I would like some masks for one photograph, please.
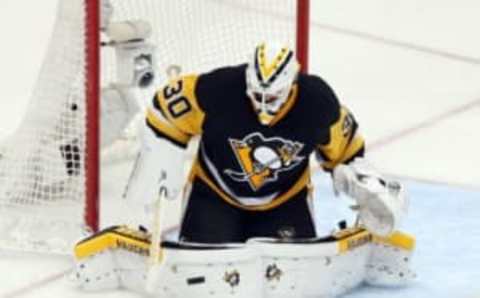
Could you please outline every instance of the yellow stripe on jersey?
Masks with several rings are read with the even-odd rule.
[[[356,154],[364,145],[364,139],[359,133],[355,131],[354,126],[356,125],[352,116],[346,108],[342,107],[340,111],[340,117],[330,128],[330,140],[328,144],[319,146],[318,149],[327,160],[321,164],[325,169],[332,169],[337,165],[348,160]]]
[[[198,75],[185,75],[169,82],[164,88],[157,92],[156,99],[156,106],[160,107],[162,115],[164,115],[171,124],[186,135],[197,135],[202,133],[202,126],[205,116],[199,105],[195,91],[198,80]]]
[[[174,126],[159,119],[151,109],[152,108],[147,108],[147,121],[150,126],[155,132],[160,134],[175,142],[180,143],[184,145],[187,145],[192,136],[186,134]]]
[[[306,188],[310,188],[310,171],[309,166],[295,184],[287,191],[272,200],[270,203],[262,205],[254,206],[246,206],[239,203],[227,194],[216,185],[208,176],[202,168],[197,159],[193,165],[189,177],[190,182],[193,182],[197,177],[205,183],[211,189],[216,193],[224,200],[231,205],[244,210],[255,211],[267,211],[279,206],[287,201],[293,197],[301,191]]]
[[[270,127],[274,125],[280,121],[291,109],[294,105],[297,99],[298,91],[298,85],[294,84],[292,87],[291,91],[287,100],[284,105],[280,108],[279,112],[277,113],[269,124]]]
[[[281,50],[273,60],[274,61],[267,61],[265,50],[266,45],[264,43],[259,46],[257,53],[257,57],[258,65],[261,76],[262,82],[267,82],[271,76],[275,73],[276,70],[280,68],[283,63],[285,63],[286,59],[288,56],[289,50],[286,48],[282,48]]]

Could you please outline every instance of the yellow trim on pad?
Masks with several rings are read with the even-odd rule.
[[[403,249],[411,251],[415,248],[415,244],[416,242],[415,237],[399,231],[396,231],[387,237],[383,237],[375,235],[373,238],[373,242],[376,243],[381,244],[385,244]]]
[[[89,238],[78,243],[74,249],[74,255],[77,260],[83,259],[109,249],[115,249],[119,248],[139,254],[147,256],[149,255],[150,241],[146,235],[141,232],[131,229],[125,226],[120,226],[115,228],[105,230]]]

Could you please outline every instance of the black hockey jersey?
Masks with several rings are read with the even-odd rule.
[[[300,74],[285,104],[269,125],[262,125],[259,121],[252,104],[246,94],[245,65],[216,69],[209,73],[198,75],[187,75],[172,81],[157,93],[147,114],[147,125],[160,137],[166,138],[178,146],[185,147],[192,136],[201,135],[197,159],[192,168],[190,178],[194,180],[199,179],[229,203],[240,208],[251,210],[267,210],[280,205],[308,186],[310,181],[309,157],[313,152],[321,159],[323,168],[329,171],[339,163],[347,162],[356,156],[363,154],[364,141],[357,131],[357,123],[351,113],[340,105],[333,91],[320,77]]]

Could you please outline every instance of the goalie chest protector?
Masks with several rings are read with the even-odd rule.
[[[259,121],[252,104],[246,94],[245,65],[234,67],[222,68],[199,77],[195,91],[199,107],[204,111],[205,117],[202,126],[202,137],[199,152],[199,161],[201,168],[205,170],[210,179],[216,183],[221,180],[229,190],[238,196],[245,197],[267,196],[274,193],[282,193],[288,190],[300,179],[307,168],[310,155],[318,145],[330,143],[330,127],[339,117],[340,106],[333,92],[325,82],[318,77],[309,75],[300,75],[294,91],[283,108],[289,109],[282,117],[275,119],[273,125],[262,125]]]

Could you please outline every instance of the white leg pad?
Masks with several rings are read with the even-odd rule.
[[[158,278],[153,291],[158,297],[167,298],[195,297],[200,298],[215,297],[257,298],[330,297],[340,295],[352,289],[364,281],[370,285],[393,286],[402,286],[415,277],[410,268],[410,260],[414,250],[415,238],[397,231],[388,237],[375,236],[364,229],[355,228],[340,231],[326,238],[292,242],[288,242],[262,238],[252,239],[247,244],[228,244],[220,245],[163,243],[164,262],[158,269]],[[99,290],[114,289],[123,287],[141,293],[145,293],[148,268],[149,237],[145,232],[132,230],[124,227],[113,227],[81,242],[76,247],[76,256],[77,260],[76,279],[77,285],[83,290]]]
[[[370,259],[367,265],[365,280],[367,284],[378,286],[399,286],[406,285],[416,277],[416,275],[411,268],[411,259],[413,251],[375,242],[370,244],[372,251]]]
[[[182,298],[186,297],[207,298],[223,298],[227,297],[246,298],[261,298],[261,284],[258,273],[260,269],[257,253],[249,247],[242,245],[230,245],[228,248],[216,249],[206,246],[194,248],[184,248],[174,249],[170,248],[165,251],[166,264],[160,268],[161,272],[159,275],[161,279],[155,292],[160,297]]]
[[[338,255],[337,242],[333,241],[329,243],[324,242],[314,243],[280,243],[272,241],[271,243],[254,240],[256,243],[256,247],[261,251],[264,281],[264,297],[271,298],[314,297],[331,297],[342,294],[363,282],[365,267],[370,254],[370,248],[368,244]]]
[[[118,252],[115,250],[106,250],[77,262],[73,280],[77,287],[83,290],[88,291],[110,290],[119,288],[121,284],[119,271],[115,259]]]

